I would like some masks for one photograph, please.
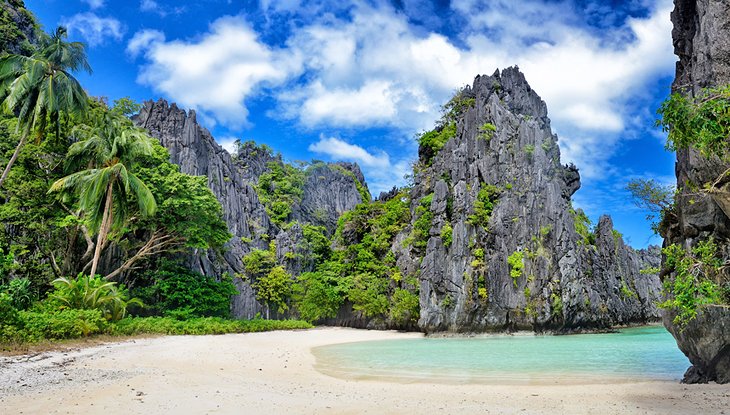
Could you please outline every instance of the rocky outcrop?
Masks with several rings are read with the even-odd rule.
[[[187,264],[194,270],[209,275],[231,274],[238,275],[243,272],[242,258],[253,249],[268,249],[271,239],[276,242],[277,259],[294,275],[312,268],[301,228],[298,224],[281,228],[271,220],[255,189],[258,178],[269,169],[269,163],[283,163],[281,156],[274,156],[272,149],[249,142],[239,143],[236,154],[232,155],[218,145],[208,130],[198,125],[195,111],[186,111],[161,99],[156,102],[148,101],[133,119],[136,125],[144,128],[169,151],[171,162],[179,165],[185,174],[207,176],[209,186],[221,204],[224,218],[233,236],[222,253],[211,250],[204,252],[194,252],[186,256]],[[362,199],[359,190],[364,179],[357,164],[328,164],[320,163],[305,170],[305,180],[301,203],[292,208],[292,220],[325,226],[332,231],[340,214],[355,207]],[[240,278],[233,278],[240,292],[232,301],[233,316],[251,318],[262,310],[249,283]]]
[[[657,275],[644,275],[640,271],[656,263],[645,259],[647,255],[627,247],[607,216],[600,219],[594,236],[580,235],[576,230],[576,213],[572,210],[570,198],[580,186],[580,176],[575,166],[561,166],[557,137],[551,131],[546,105],[531,88],[518,68],[509,68],[489,76],[477,76],[472,87],[464,90],[459,98],[466,109],[456,118],[456,133],[433,158],[431,166],[422,157],[411,194],[413,223],[404,233],[412,232],[420,216],[417,207],[430,197],[429,209],[433,216],[425,251],[396,249],[398,265],[420,264],[420,326],[427,331],[473,331],[523,329],[568,331],[609,327],[613,325],[647,322],[659,318],[654,302],[659,298],[660,286]],[[487,219],[475,214],[489,204],[494,206]],[[444,243],[443,232],[450,233],[451,243]],[[404,268],[404,275],[414,271]]]
[[[0,23],[2,27],[0,31],[0,56],[4,53],[30,55],[33,49],[32,45],[36,43],[38,34],[38,25],[34,16],[25,7],[23,0],[11,0],[0,2]]]
[[[675,8],[672,15],[675,54],[679,57],[673,90],[689,94],[696,94],[703,88],[730,84],[730,0],[675,0]],[[710,196],[698,194],[692,189],[713,181],[730,166],[719,161],[702,157],[696,150],[690,149],[677,151],[676,175],[679,192],[675,204],[675,217],[665,225],[665,244],[678,244],[688,250],[699,241],[711,238],[717,241],[723,258],[727,261],[730,256],[730,220]],[[684,382],[730,382],[730,307],[710,306],[705,308],[682,330],[673,323],[674,315],[670,312],[664,316],[664,324],[674,336],[680,349],[686,354],[693,365],[685,375]]]
[[[359,193],[358,187],[368,192],[363,174],[357,164],[340,162],[332,164],[316,163],[308,169],[301,202],[293,214],[294,218],[304,223],[309,223],[325,227],[330,235],[334,233],[339,216],[363,201],[364,196]],[[352,186],[356,182],[358,186]]]

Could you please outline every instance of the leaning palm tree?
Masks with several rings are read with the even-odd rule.
[[[123,228],[128,216],[131,198],[136,198],[140,214],[145,217],[153,215],[156,209],[156,203],[150,189],[129,169],[135,166],[140,157],[151,155],[153,150],[153,140],[143,131],[132,126],[127,119],[108,111],[98,111],[90,119],[90,125],[83,125],[74,129],[73,136],[79,140],[70,147],[67,157],[68,166],[78,168],[82,166],[83,170],[71,174],[55,182],[49,192],[62,191],[75,195],[78,199],[79,208],[85,215],[91,230],[98,233],[90,276],[95,275],[101,252],[111,231]]]
[[[83,44],[78,42],[66,42],[66,29],[60,26],[51,36],[43,39],[37,51],[30,56],[8,55],[0,58],[0,96],[4,97],[1,104],[4,109],[17,117],[16,133],[21,133],[21,137],[17,146],[0,177],[0,189],[7,177],[12,166],[17,159],[31,132],[35,130],[39,132],[39,141],[43,134],[49,117],[55,125],[57,138],[59,133],[61,112],[84,112],[88,105],[88,96],[71,73],[83,69],[91,74],[91,69],[87,61]]]

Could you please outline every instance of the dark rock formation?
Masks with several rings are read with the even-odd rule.
[[[163,100],[148,101],[134,118],[135,124],[148,130],[170,153],[171,162],[181,166],[181,171],[188,174],[207,176],[209,186],[222,205],[223,215],[233,237],[227,244],[222,255],[214,251],[194,252],[186,257],[190,268],[207,275],[238,274],[243,272],[242,258],[253,249],[267,249],[272,238],[277,242],[277,257],[294,276],[312,268],[303,240],[301,227],[297,225],[282,229],[272,222],[254,187],[260,175],[267,170],[270,162],[283,163],[280,156],[274,156],[270,149],[247,142],[239,144],[236,155],[230,154],[216,143],[210,132],[199,125],[194,111],[187,112]],[[340,214],[353,208],[362,201],[358,188],[364,179],[358,166],[353,164],[322,164],[307,169],[302,203],[293,207],[292,219],[307,223],[326,226],[332,231]],[[233,278],[240,292],[232,302],[233,316],[250,318],[263,309],[255,299],[255,294],[249,284],[241,278]]]
[[[673,90],[695,95],[703,88],[730,84],[730,0],[675,0],[675,9],[672,14],[675,54],[679,57]],[[676,218],[665,226],[665,244],[678,244],[688,250],[699,241],[711,238],[716,240],[726,261],[730,256],[730,220],[709,196],[698,195],[690,186],[701,186],[705,183],[713,181],[730,166],[719,161],[705,158],[693,149],[678,151],[676,167],[677,185],[680,192],[676,199]],[[674,336],[680,349],[686,354],[693,365],[686,374],[684,381],[690,383],[711,381],[730,382],[730,307],[710,306],[704,308],[683,330],[673,324],[674,315],[668,312],[664,317],[664,324]]]
[[[293,214],[294,218],[304,223],[309,223],[325,227],[330,235],[334,233],[339,216],[363,201],[363,199],[356,186],[352,186],[355,180],[367,189],[364,177],[358,165],[353,163],[341,163],[329,164],[319,163],[311,166],[307,171],[307,177],[305,182],[303,198],[300,204]]]
[[[517,67],[487,76],[478,76],[461,97],[474,98],[474,103],[457,120],[457,133],[434,157],[430,167],[422,160],[412,193],[414,222],[418,215],[415,210],[424,196],[433,195],[430,207],[433,219],[425,252],[396,250],[398,263],[410,268],[420,260],[420,292],[421,314],[419,325],[426,331],[473,331],[523,329],[567,331],[608,327],[617,324],[642,323],[659,318],[654,302],[659,298],[660,287],[657,275],[642,275],[639,270],[649,267],[643,254],[625,246],[608,217],[602,217],[596,229],[595,242],[590,242],[576,232],[570,197],[580,186],[580,177],[575,166],[561,166],[557,138],[551,131],[546,105],[530,87]],[[487,223],[475,223],[473,216],[480,189],[493,185],[494,208]],[[452,244],[445,246],[440,236],[446,224],[452,228]],[[524,268],[519,270],[507,263],[510,257]],[[491,123],[497,129],[491,135],[484,123]],[[404,276],[414,270],[403,269]]]
[[[38,31],[38,26],[35,17],[26,9],[23,0],[12,0],[0,2],[0,24],[2,27],[0,30],[0,54],[5,53],[29,55],[32,51],[32,46],[37,41]]]

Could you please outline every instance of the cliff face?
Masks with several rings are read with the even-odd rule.
[[[212,251],[194,252],[187,256],[188,265],[194,270],[208,275],[237,274],[244,272],[242,258],[254,249],[267,249],[272,239],[277,242],[276,257],[294,276],[312,266],[305,260],[291,260],[309,256],[304,245],[301,227],[296,225],[283,229],[273,222],[259,198],[255,188],[258,178],[269,169],[270,163],[283,163],[280,156],[275,157],[269,149],[241,142],[235,155],[230,154],[216,143],[210,132],[199,125],[194,111],[187,112],[163,100],[146,102],[139,114],[134,117],[135,124],[146,129],[170,152],[171,162],[180,165],[182,173],[207,176],[209,186],[222,205],[224,219],[233,235],[222,254]],[[333,225],[341,213],[354,207],[363,201],[355,181],[363,175],[355,164],[344,169],[339,165],[320,164],[306,170],[301,204],[292,208],[292,219],[307,223]],[[240,278],[233,278],[241,294],[232,299],[233,316],[250,318],[262,310],[250,285]],[[290,252],[300,255],[286,255]]]
[[[675,54],[679,57],[673,91],[696,95],[702,88],[726,85],[730,82],[730,0],[675,0],[675,8],[672,15]],[[730,220],[709,196],[699,194],[689,188],[713,181],[729,167],[718,160],[703,158],[695,149],[677,151],[676,175],[679,194],[676,199],[676,220],[669,224],[665,237],[665,244],[679,244],[687,250],[700,241],[712,238],[716,240],[725,262],[730,256]],[[686,354],[693,365],[685,375],[685,382],[705,382],[713,380],[720,382],[730,382],[730,308],[719,306],[705,307],[683,330],[673,324],[673,313],[667,313],[664,317],[664,324],[674,336],[680,349]]]
[[[660,285],[657,275],[643,275],[639,271],[653,264],[648,255],[625,246],[608,217],[601,218],[594,235],[579,235],[575,226],[581,215],[572,210],[570,198],[580,186],[580,176],[574,167],[561,165],[557,138],[551,131],[546,105],[530,87],[517,67],[487,76],[477,76],[472,87],[464,90],[460,98],[466,109],[456,118],[456,133],[433,158],[429,166],[421,148],[421,169],[417,174],[411,195],[413,223],[406,232],[412,232],[425,211],[417,208],[425,202],[433,217],[424,251],[397,252],[404,273],[413,272],[409,263],[420,263],[420,326],[427,331],[478,331],[517,328],[571,330],[608,327],[615,324],[638,323],[659,318],[654,303],[659,297]]]
[[[25,3],[21,0],[9,0],[0,3],[0,55],[4,52],[15,54],[20,54],[29,55],[32,51],[32,46],[37,40],[38,30],[36,21],[33,15],[25,8]]]

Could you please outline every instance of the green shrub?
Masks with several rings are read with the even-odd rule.
[[[134,317],[123,319],[109,327],[108,332],[113,335],[163,334],[170,335],[200,335],[255,332],[282,330],[307,329],[313,327],[309,323],[296,320],[264,320],[260,319],[248,320],[232,320],[215,317],[207,317],[195,318],[183,321],[168,317]]]
[[[719,278],[722,263],[717,257],[717,247],[713,240],[699,242],[691,252],[687,252],[676,244],[663,248],[662,253],[666,256],[665,265],[667,269],[674,272],[674,279],[665,279],[664,289],[668,299],[659,305],[663,308],[673,310],[677,313],[673,323],[683,327],[697,316],[699,307],[709,304],[721,304],[723,297],[720,286],[714,281]]]
[[[447,224],[444,224],[441,230],[440,236],[445,247],[449,247],[452,243],[453,234],[453,229],[451,225],[449,223],[445,223]]]
[[[97,309],[65,309],[56,313],[40,312],[20,312],[21,319],[26,338],[35,340],[46,339],[67,339],[80,337],[100,333],[108,324],[101,310]]]
[[[413,227],[411,235],[413,242],[413,246],[418,249],[425,249],[430,235],[430,231],[434,215],[430,208],[433,197],[433,192],[421,199],[415,211],[416,219],[413,224]]]
[[[589,245],[595,245],[595,234],[592,232],[591,227],[592,225],[590,220],[583,210],[579,209],[575,210],[571,207],[569,212],[573,215],[574,221],[574,227],[577,233],[584,238],[579,242]]]
[[[394,323],[404,325],[413,325],[417,323],[420,315],[420,308],[418,295],[403,289],[396,289],[393,294],[392,299],[393,304],[390,309],[389,317]]]
[[[236,295],[237,291],[229,276],[223,276],[220,281],[189,270],[183,267],[177,267],[173,265],[164,265],[163,268],[146,272],[138,283],[145,285],[134,289],[134,293],[146,304],[148,312],[160,315],[167,315],[179,319],[185,319],[193,317],[228,317],[230,313],[230,302],[231,296]]]
[[[342,279],[334,272],[325,269],[314,272],[302,273],[298,278],[294,288],[295,296],[296,306],[301,318],[306,321],[314,322],[328,318],[335,318],[344,301],[344,297],[348,287],[342,286]]]
[[[82,310],[99,310],[106,319],[115,321],[125,317],[128,304],[142,304],[138,299],[129,299],[126,289],[122,286],[118,286],[115,282],[104,281],[100,276],[91,277],[80,274],[76,279],[59,278],[53,281],[55,290],[49,295],[49,299],[55,300],[62,304],[63,308]]]
[[[31,287],[31,281],[27,278],[17,278],[10,281],[10,282],[5,289],[5,291],[10,297],[14,307],[20,310],[24,310],[30,307],[33,302],[36,298]]]
[[[253,282],[252,286],[256,292],[256,300],[263,302],[267,305],[267,315],[270,307],[275,307],[280,314],[288,309],[288,302],[292,293],[292,278],[282,266],[275,266],[267,275]]]
[[[0,326],[5,325],[16,325],[18,321],[18,310],[14,307],[12,299],[7,293],[0,292]]]
[[[513,280],[513,283],[516,288],[517,285],[517,279],[521,277],[523,273],[524,267],[524,255],[522,251],[516,251],[511,254],[507,257],[508,264],[510,268],[510,275]]]
[[[480,189],[473,207],[473,214],[468,219],[469,223],[475,226],[487,227],[496,202],[501,192],[496,186],[490,185],[483,185]]]
[[[429,166],[432,162],[433,157],[439,152],[450,139],[456,136],[456,122],[450,122],[446,124],[438,127],[434,130],[422,133],[418,137],[419,149],[419,153],[427,166]]]
[[[496,127],[491,123],[486,122],[481,127],[480,125],[478,138],[482,139],[488,142],[489,141],[493,138],[493,136],[496,131]]]

